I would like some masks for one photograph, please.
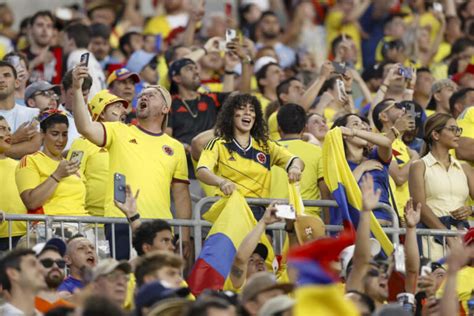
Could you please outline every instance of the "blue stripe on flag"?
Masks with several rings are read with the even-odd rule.
[[[204,243],[203,248],[199,257],[205,261],[220,274],[221,274],[224,279],[229,275],[230,271],[236,252],[236,250],[233,243],[229,237],[222,233],[217,233],[208,237]]]

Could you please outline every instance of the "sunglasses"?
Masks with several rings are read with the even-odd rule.
[[[61,269],[65,268],[66,264],[65,260],[61,259],[54,260],[52,259],[47,258],[45,259],[40,260],[40,263],[46,268],[51,268],[55,262],[56,266]]]
[[[55,99],[59,99],[58,95],[55,92],[51,91],[41,91],[39,92],[34,94],[33,97],[39,96],[41,95],[46,97]]]
[[[38,117],[38,121],[41,122],[42,122],[51,116],[56,115],[62,115],[66,116],[65,112],[55,109],[50,109],[48,110],[42,111]]]

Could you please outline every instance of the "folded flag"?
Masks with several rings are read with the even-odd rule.
[[[359,315],[358,311],[352,303],[344,298],[344,292],[337,282],[338,278],[337,274],[333,272],[330,266],[331,262],[337,261],[340,253],[345,248],[355,242],[355,235],[351,225],[346,225],[344,231],[336,238],[328,238],[320,239],[298,247],[289,250],[288,259],[290,267],[296,268],[298,277],[295,293],[296,304],[293,311],[295,316],[318,315],[332,316],[341,315]]]
[[[204,243],[200,254],[192,269],[188,281],[189,286],[193,295],[198,295],[205,289],[221,290],[228,275],[229,275],[236,252],[243,240],[252,230],[256,226],[256,221],[247,203],[242,195],[236,189],[230,197],[225,197],[216,202],[209,211],[205,213],[203,218],[213,223],[212,227]],[[275,271],[277,267],[273,267],[275,261],[275,256],[271,245],[266,236],[262,236],[261,242],[267,247],[268,253],[266,264],[270,271]]]
[[[323,170],[325,182],[332,194],[338,204],[338,208],[331,208],[331,224],[335,225],[339,225],[345,221],[349,220],[357,226],[359,218],[359,212],[362,207],[362,195],[358,185],[346,160],[341,129],[337,127],[328,132],[325,138],[323,149]],[[371,231],[374,236],[380,243],[386,255],[390,255],[393,251],[393,245],[383,230],[373,213],[371,213],[370,224]]]

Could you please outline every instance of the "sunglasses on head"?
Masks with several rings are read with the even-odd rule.
[[[52,259],[47,258],[45,259],[40,260],[40,263],[46,268],[51,268],[55,262],[58,268],[63,269],[66,265],[66,264],[65,260],[61,259],[54,260]]]

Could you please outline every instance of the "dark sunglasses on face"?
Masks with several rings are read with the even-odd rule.
[[[65,260],[61,259],[54,260],[52,259],[47,258],[45,259],[40,260],[40,263],[46,268],[50,268],[52,267],[55,262],[57,266],[57,267],[61,269],[63,269],[66,265],[66,264]]]

